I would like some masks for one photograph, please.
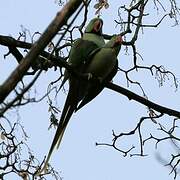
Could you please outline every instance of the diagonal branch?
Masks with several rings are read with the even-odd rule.
[[[8,109],[12,107],[15,102],[21,99],[26,92],[32,87],[40,75],[42,71],[43,70],[40,70],[31,82],[23,89],[21,93],[17,95],[14,99],[4,106],[6,107],[1,110],[3,111],[0,111],[0,117],[3,117],[3,115]]]
[[[32,43],[22,41],[14,39],[13,37],[0,35],[0,45],[7,46],[9,49],[16,48],[30,49],[33,45]],[[46,58],[50,57],[50,53],[49,53],[45,51],[41,51],[40,54],[41,55]],[[64,58],[59,56],[58,59],[62,59],[62,61],[66,59]],[[52,54],[51,57],[51,58],[55,58]],[[11,54],[11,51],[10,52]]]
[[[29,52],[24,59],[20,64],[11,74],[4,83],[4,84],[0,86],[0,102],[1,104],[4,100],[10,93],[15,87],[17,84],[23,77],[29,68],[34,59],[36,59],[40,52],[44,50],[44,49],[56,34],[62,26],[66,23],[69,18],[76,10],[80,5],[83,2],[80,0],[70,0],[62,9],[60,12],[58,12],[56,16],[39,39],[32,47]]]
[[[108,82],[106,84],[105,82],[105,87],[106,87],[117,92],[119,92],[119,93],[124,95],[130,99],[128,100],[134,100],[146,106],[159,112],[163,114],[167,114],[171,116],[174,116],[180,118],[180,112],[163,106],[157,104],[144,98],[143,97],[138,95],[131,91],[129,91],[129,90],[115,84]]]

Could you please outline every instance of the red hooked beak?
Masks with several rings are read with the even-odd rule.
[[[99,32],[101,31],[102,26],[102,22],[99,20],[98,19],[95,23],[93,28],[94,32],[98,33]]]
[[[123,40],[121,35],[118,35],[116,38],[116,39],[115,43],[118,44],[122,44]]]

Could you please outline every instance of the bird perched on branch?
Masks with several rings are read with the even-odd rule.
[[[94,83],[86,81],[80,80],[76,77],[74,77],[70,74],[68,75],[69,77],[69,90],[63,110],[61,116],[60,121],[49,152],[45,163],[45,167],[43,168],[46,168],[48,162],[55,146],[59,147],[66,128],[71,117],[73,113],[74,112],[78,110],[93,99],[102,91],[104,87],[103,88],[102,82],[107,81],[111,81],[113,77],[114,77],[116,73],[118,68],[118,64],[117,57],[121,47],[122,42],[122,38],[120,35],[116,35],[111,38],[103,47],[95,49],[94,51],[90,53],[86,60],[85,64],[82,67],[81,72],[84,73],[89,74],[94,77],[100,80],[100,83]]]
[[[85,63],[88,56],[92,51],[103,46],[104,46],[105,42],[103,37],[102,34],[103,20],[99,18],[95,18],[91,20],[87,26],[83,35],[82,38],[78,38],[73,44],[69,54],[69,58],[68,62],[76,71],[81,72],[82,67]],[[67,70],[65,70],[64,77],[64,78],[61,84],[60,88],[62,87],[69,77],[69,74]]]
[[[120,35],[116,35],[112,37],[110,41],[106,43],[104,47],[94,50],[89,56],[86,64],[84,69],[84,73],[89,73],[100,80],[102,82],[98,83],[88,83],[86,86],[86,90],[81,98],[81,102],[79,104],[76,109],[76,111],[78,110],[88,103],[98,95],[103,89],[104,88],[103,83],[106,82],[111,81],[116,74],[118,70],[118,62],[117,57],[121,48],[122,43],[123,41],[121,36]],[[82,85],[80,87],[84,88]]]
[[[118,68],[118,64],[117,57],[121,47],[122,41],[122,37],[119,35],[117,35],[112,37],[112,39],[108,42],[101,48],[96,49],[91,53],[87,59],[82,71],[83,73],[90,74],[94,77],[100,79],[100,83],[94,83],[86,81],[80,80],[76,77],[73,77],[70,73],[69,76],[69,91],[66,100],[58,127],[55,136],[50,150],[48,156],[47,160],[49,160],[49,158],[55,146],[57,145],[57,147],[60,145],[62,138],[68,123],[73,113],[82,107],[89,102],[94,98],[101,92],[104,87],[100,84],[105,81],[111,81],[113,77],[114,77],[116,73]]]
[[[86,62],[82,68],[82,73],[89,74],[94,77],[100,80],[100,83],[94,83],[86,81],[80,80],[76,77],[73,77],[70,73],[69,76],[69,90],[63,110],[59,124],[51,147],[50,152],[51,153],[54,148],[55,144],[58,147],[62,139],[64,132],[69,121],[73,113],[74,112],[78,110],[97,96],[103,89],[104,88],[102,84],[106,81],[111,81],[117,72],[118,68],[118,62],[117,57],[119,53],[121,47],[122,41],[122,37],[119,35],[114,35],[111,40],[106,43],[103,47],[96,49],[87,57]]]
[[[93,18],[89,23],[86,28],[84,33],[83,34],[82,38],[79,38],[74,42],[70,51],[68,63],[77,71],[79,72],[83,72],[84,67],[86,63],[87,58],[94,50],[102,47],[105,43],[104,39],[102,35],[103,20],[99,18]],[[38,173],[39,175],[42,171],[46,170],[48,162],[50,158],[55,146],[59,147],[58,143],[58,140],[60,144],[60,141],[64,132],[64,130],[62,131],[61,129],[63,125],[64,121],[67,117],[65,119],[67,108],[68,108],[68,104],[70,97],[74,96],[74,93],[71,88],[76,84],[77,80],[73,78],[67,70],[65,70],[64,77],[60,87],[60,89],[69,78],[70,85],[69,92],[73,92],[73,93],[69,93],[64,108],[55,136],[50,149],[44,166]],[[75,83],[73,81],[74,79]]]

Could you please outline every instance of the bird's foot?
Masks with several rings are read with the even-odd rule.
[[[90,73],[84,73],[84,74],[87,78],[88,81],[92,79],[93,77],[94,76]]]
[[[94,83],[101,84],[103,83],[103,78],[99,77],[95,77],[92,73],[84,73],[84,74],[88,81],[90,81]]]

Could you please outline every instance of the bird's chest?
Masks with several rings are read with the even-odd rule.
[[[116,63],[116,57],[112,50],[110,49],[111,50],[107,50],[101,53],[97,53],[95,57],[93,59],[89,65],[89,66],[86,72],[91,73],[91,74],[96,76],[97,77],[101,77],[102,79],[106,78],[109,74],[110,73],[111,73]]]

